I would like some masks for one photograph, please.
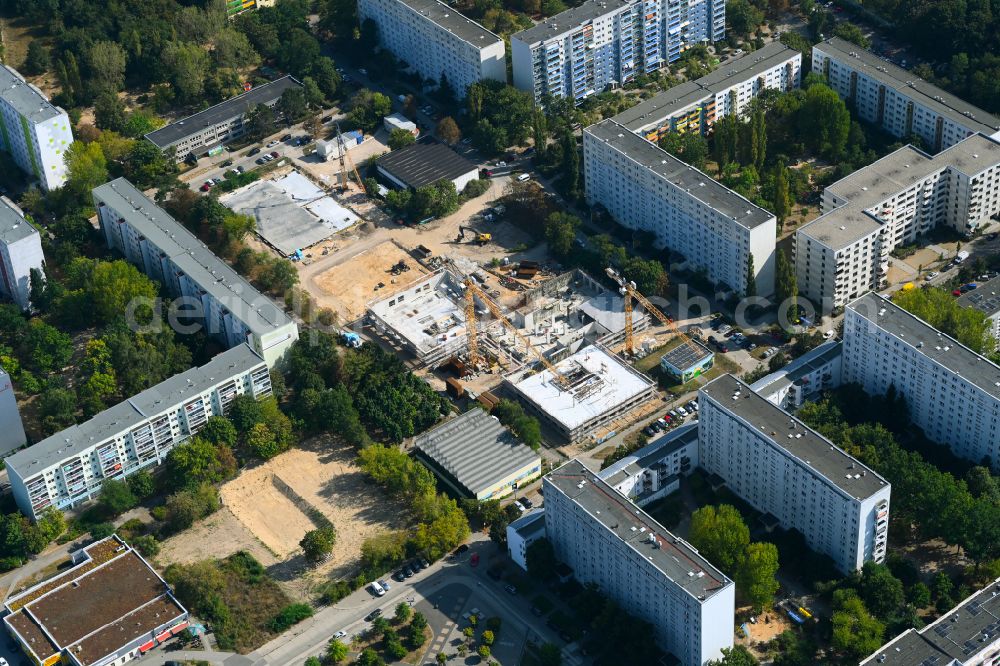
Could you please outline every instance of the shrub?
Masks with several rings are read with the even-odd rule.
[[[313,612],[312,607],[304,603],[292,603],[282,609],[274,619],[270,623],[269,628],[275,633],[281,633],[298,623],[312,616]]]
[[[155,537],[151,535],[145,535],[135,538],[132,542],[132,546],[141,554],[146,557],[154,557],[160,552],[160,546]]]

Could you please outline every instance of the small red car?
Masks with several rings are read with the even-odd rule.
[[[479,560],[479,553],[473,553],[470,559],[470,564],[473,568],[474,567],[478,566]]]

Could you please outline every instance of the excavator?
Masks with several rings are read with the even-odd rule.
[[[459,234],[454,241],[457,243],[464,241],[466,236],[466,231],[473,236],[473,241],[480,245],[484,245],[490,242],[492,238],[491,234],[478,232],[471,228],[459,226]]]

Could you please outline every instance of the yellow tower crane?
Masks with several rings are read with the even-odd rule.
[[[478,348],[478,338],[476,321],[475,298],[478,297],[486,306],[494,317],[500,321],[552,374],[556,381],[565,388],[569,388],[570,382],[517,328],[503,313],[500,307],[470,278],[466,277],[463,283],[465,287],[465,308],[469,355],[469,364],[473,367],[477,367],[482,360]]]
[[[339,156],[341,182],[341,186],[344,191],[349,190],[349,177],[352,172],[355,177],[363,192],[364,190],[364,184],[348,151],[346,142],[342,135],[339,123],[336,123],[336,134]]]
[[[605,273],[619,285],[620,291],[624,298],[625,328],[625,351],[628,356],[634,356],[634,336],[632,299],[637,300],[650,314],[654,316],[673,333],[681,338],[684,343],[700,356],[702,350],[667,317],[637,290],[634,282],[628,281],[612,268],[608,267]]]

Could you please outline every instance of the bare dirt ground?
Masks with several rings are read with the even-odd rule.
[[[319,289],[313,292],[321,306],[332,307],[340,316],[342,321],[352,321],[364,315],[368,302],[390,296],[403,290],[429,273],[426,269],[415,262],[406,249],[391,240],[387,240],[316,276],[312,282]],[[392,276],[388,269],[402,260],[406,262],[410,270],[397,276]],[[379,283],[386,285],[379,289]]]
[[[236,479],[222,486],[220,494],[225,507],[208,519],[165,541],[157,560],[163,566],[176,562],[191,562],[212,557],[220,558],[242,549],[248,550],[269,568],[289,594],[297,598],[306,598],[317,583],[352,575],[360,556],[360,547],[366,539],[389,530],[402,528],[398,517],[405,514],[403,508],[383,495],[380,489],[372,484],[354,462],[354,449],[322,435],[258,467],[245,471]],[[311,512],[318,512],[333,524],[337,531],[337,541],[330,558],[319,566],[308,566],[303,560],[298,544],[305,533],[318,526]]]
[[[738,628],[736,643],[746,646],[760,659],[764,659],[767,653],[762,647],[786,630],[794,627],[788,616],[778,612],[768,611],[757,617],[757,624],[745,623],[751,635],[747,638]]]

